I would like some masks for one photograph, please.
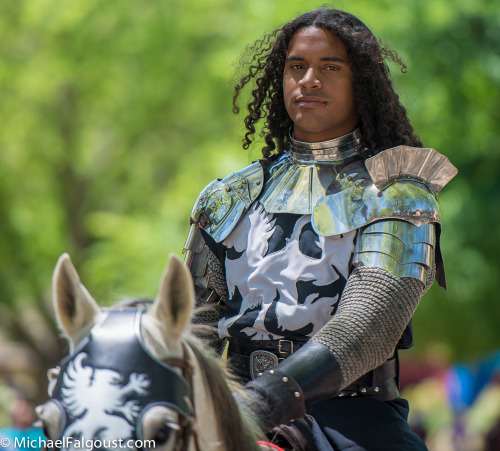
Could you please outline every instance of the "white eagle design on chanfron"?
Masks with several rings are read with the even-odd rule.
[[[61,392],[63,401],[67,407],[67,412],[75,419],[66,429],[62,435],[81,438],[88,440],[102,440],[127,439],[131,438],[140,409],[137,400],[126,400],[129,395],[146,396],[151,383],[146,374],[142,373],[131,373],[127,382],[118,372],[107,369],[98,369],[83,365],[83,361],[88,355],[82,352],[71,362],[63,378],[63,385]]]

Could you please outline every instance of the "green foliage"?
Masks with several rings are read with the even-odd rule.
[[[112,303],[124,295],[153,296],[169,251],[180,253],[187,232],[191,207],[199,191],[210,181],[240,168],[259,157],[258,145],[248,154],[241,149],[242,119],[231,116],[231,80],[243,47],[311,6],[306,0],[284,1],[190,0],[101,2],[94,0],[63,2],[52,0],[18,0],[0,2],[1,167],[0,190],[0,266],[1,324],[15,338],[29,343],[48,366],[59,357],[53,346],[40,346],[48,341],[46,327],[35,328],[21,320],[21,311],[29,307],[39,312],[36,321],[54,326],[48,301],[52,268],[61,252],[70,252],[85,284],[100,302]],[[444,216],[442,245],[448,272],[448,293],[433,288],[418,310],[414,323],[418,338],[417,352],[439,349],[452,359],[474,358],[497,346],[500,340],[496,319],[500,316],[499,248],[500,234],[495,225],[500,213],[498,140],[500,64],[500,14],[494,1],[465,1],[425,0],[404,2],[355,0],[341,6],[360,16],[381,37],[400,52],[408,66],[408,74],[394,73],[395,83],[424,143],[446,153],[461,173],[441,194]]]

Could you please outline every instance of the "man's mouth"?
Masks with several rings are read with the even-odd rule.
[[[322,106],[323,106],[327,103],[325,99],[321,97],[317,96],[298,96],[295,100],[295,102],[298,108],[316,108]]]

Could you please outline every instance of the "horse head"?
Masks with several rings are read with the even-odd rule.
[[[148,306],[132,307],[130,303],[107,309],[101,308],[83,285],[68,255],[64,254],[58,261],[53,278],[54,305],[58,323],[70,346],[70,352],[57,368],[49,371],[49,401],[36,409],[47,437],[55,446],[68,449],[101,447],[105,449],[154,447],[163,451],[194,450],[259,450],[255,435],[256,427],[248,416],[241,415],[231,393],[236,388],[211,352],[190,333],[189,326],[194,303],[193,287],[190,273],[177,256],[171,256],[161,280],[158,295]]]

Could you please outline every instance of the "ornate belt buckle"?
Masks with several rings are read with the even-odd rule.
[[[254,379],[261,373],[267,370],[272,369],[278,365],[279,361],[278,357],[274,353],[267,351],[262,350],[258,350],[250,353],[250,374],[252,379]]]

